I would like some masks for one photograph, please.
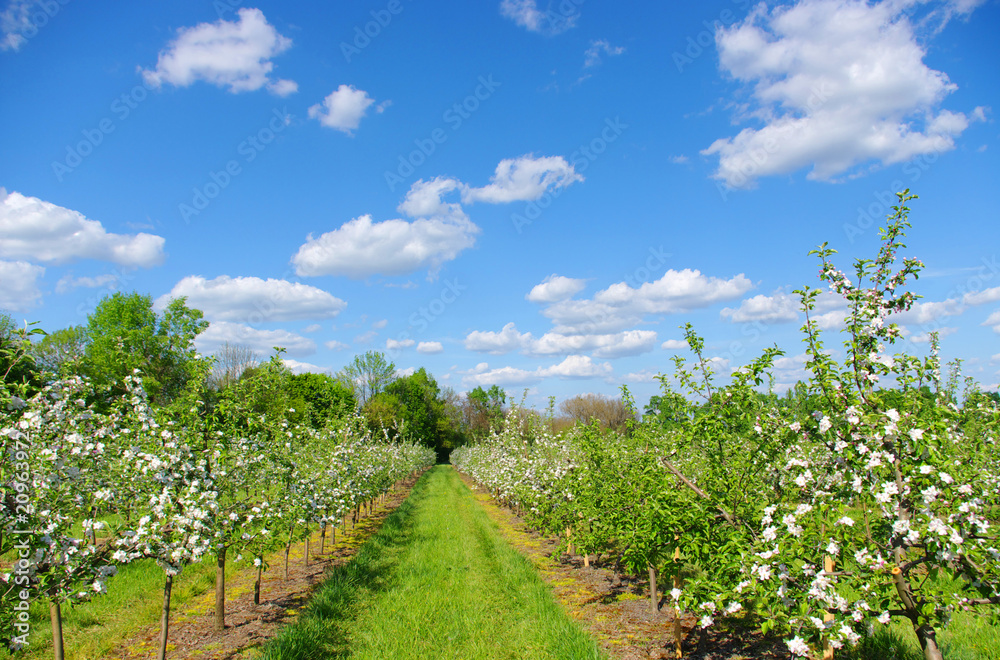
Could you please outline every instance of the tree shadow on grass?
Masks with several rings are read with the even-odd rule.
[[[412,538],[415,510],[426,496],[426,479],[420,479],[414,487],[409,497],[384,521],[380,530],[359,549],[357,555],[345,565],[334,567],[295,622],[283,629],[258,655],[259,660],[311,660],[345,658],[350,657],[350,634],[362,605],[379,593],[392,589],[396,582],[400,558]]]

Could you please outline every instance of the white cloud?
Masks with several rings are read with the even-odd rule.
[[[552,304],[541,313],[557,324],[555,332],[566,334],[604,334],[618,331],[641,322],[645,316],[681,313],[740,297],[754,286],[743,273],[727,279],[706,276],[697,270],[685,269],[680,271],[669,269],[659,280],[644,283],[636,288],[625,282],[616,283],[599,292],[590,300],[566,300]]]
[[[536,339],[530,333],[520,333],[513,322],[505,325],[500,332],[484,331],[473,331],[465,338],[465,348],[469,350],[494,354],[502,354],[517,350],[529,356],[563,355],[586,352],[592,352],[596,358],[614,358],[639,354],[653,350],[657,337],[655,331],[633,330],[612,334],[580,334],[566,335],[552,332],[547,333]]]
[[[76,259],[86,258],[111,262],[124,266],[150,267],[162,263],[164,258],[163,248],[165,241],[162,237],[143,233],[128,235],[107,233],[100,222],[88,219],[78,212],[32,197],[27,197],[17,192],[8,193],[0,187],[0,257],[22,257],[42,262],[63,263]]]
[[[38,280],[45,274],[45,268],[22,261],[8,261],[0,260],[0,309],[22,312],[27,311],[37,305],[42,295],[38,287]]]
[[[481,201],[491,203],[507,203],[515,201],[530,201],[538,199],[550,188],[563,188],[584,179],[562,156],[536,157],[530,154],[514,159],[504,159],[497,166],[490,184],[480,188],[464,187],[461,200],[466,203]]]
[[[538,9],[536,0],[502,0],[500,4],[500,11],[503,16],[512,20],[518,25],[525,28],[529,31],[553,36],[575,27],[578,16],[574,11],[564,13],[551,9],[543,11]]]
[[[349,348],[348,344],[335,340],[331,340],[324,343],[324,346],[328,349],[338,351],[343,350]]]
[[[372,323],[372,329],[381,329],[385,328],[388,324],[388,319],[382,319]]]
[[[333,318],[346,307],[346,302],[318,288],[304,284],[275,279],[264,280],[256,277],[231,277],[223,275],[211,280],[198,276],[187,276],[177,283],[170,292],[157,299],[157,307],[164,308],[171,298],[186,297],[188,307],[202,310],[208,320],[263,322]]]
[[[306,328],[302,329],[304,333],[314,333],[319,331],[322,327],[319,323],[309,324]]]
[[[415,373],[416,369],[415,367],[406,367],[408,368],[397,369],[395,373],[396,377],[403,378],[411,376]]]
[[[651,370],[646,369],[629,373],[621,377],[621,381],[628,383],[651,383],[657,380],[657,376],[661,373]]]
[[[920,324],[926,324],[946,317],[959,315],[965,310],[961,300],[955,299],[947,299],[943,301],[915,302],[908,311],[892,315],[890,319],[894,323],[911,325]]]
[[[419,180],[412,184],[404,199],[396,209],[412,218],[439,216],[444,217],[466,217],[459,203],[445,203],[442,198],[446,195],[462,186],[458,180],[443,177],[438,177],[429,181]]]
[[[341,275],[360,280],[375,274],[400,275],[427,268],[433,277],[444,262],[455,259],[459,253],[473,245],[480,228],[469,221],[452,221],[434,218],[409,222],[401,219],[373,222],[370,215],[365,215],[347,222],[337,229],[323,234],[318,238],[309,237],[292,259],[299,276]]]
[[[412,339],[395,340],[390,338],[386,340],[386,350],[398,350],[414,346],[416,342]]]
[[[991,327],[994,332],[1000,334],[1000,308],[991,314],[981,325]]]
[[[375,102],[366,91],[357,89],[352,85],[341,84],[338,88],[330,94],[320,103],[309,107],[308,116],[319,120],[322,125],[341,131],[349,135],[358,128],[368,109]]]
[[[561,362],[547,367],[540,367],[534,370],[527,370],[508,366],[496,369],[489,369],[487,363],[481,363],[462,378],[462,384],[466,387],[497,385],[519,385],[536,383],[546,378],[575,379],[602,378],[609,379],[614,371],[609,363],[596,363],[588,356],[570,355]]]
[[[760,177],[787,173],[810,166],[809,180],[832,180],[872,161],[890,165],[924,154],[953,150],[955,137],[963,132],[974,115],[935,109],[956,88],[945,73],[928,68],[923,61],[925,52],[902,10],[907,3],[889,2],[870,4],[853,0],[805,0],[793,5],[781,5],[770,10],[761,2],[744,21],[716,33],[721,69],[752,88],[753,102],[747,117],[761,121],[761,128],[744,128],[737,136],[718,139],[701,154],[720,157],[715,177],[733,187],[750,187]]]
[[[721,310],[719,318],[728,319],[732,322],[739,323],[757,321],[768,323],[775,323],[792,322],[798,319],[799,300],[783,292],[779,291],[771,296],[761,294],[741,301],[739,307],[735,309],[727,307]]]
[[[265,86],[277,96],[286,96],[297,91],[297,84],[289,80],[273,80],[270,75],[274,66],[270,60],[291,47],[293,41],[281,35],[269,24],[261,11],[253,8],[240,8],[237,21],[220,20],[214,23],[202,23],[194,27],[178,29],[177,37],[159,54],[156,69],[141,69],[143,76],[147,83],[158,88],[165,82],[180,87],[187,87],[199,79],[220,87],[226,87],[233,93],[257,90]]]
[[[443,346],[441,342],[431,341],[433,342],[420,342],[417,347],[417,352],[424,354],[438,354],[443,352]]]
[[[614,47],[605,39],[592,40],[589,47],[585,52],[584,68],[588,68],[596,66],[602,63],[602,53],[611,56],[618,56],[625,52],[625,47]]]
[[[286,349],[286,355],[293,357],[303,357],[315,353],[316,345],[312,340],[286,330],[262,330],[244,324],[225,321],[217,321],[211,323],[207,329],[196,338],[195,343],[198,350],[203,354],[210,354],[215,352],[226,342],[246,345],[263,355],[271,355],[274,347],[282,347]]]
[[[665,350],[685,350],[688,348],[688,344],[686,340],[669,339],[661,344],[661,348]]]
[[[55,291],[58,293],[65,293],[76,288],[95,288],[106,287],[112,290],[118,289],[119,275],[109,273],[93,277],[74,277],[70,274],[66,274],[61,277],[56,284]]]
[[[293,359],[286,359],[282,359],[283,364],[296,374],[308,373],[329,374],[331,369],[320,367],[310,363],[301,362]]]
[[[12,50],[16,52],[25,44],[30,36],[36,33],[38,29],[37,22],[33,19],[33,15],[39,13],[47,17],[40,0],[11,0],[6,8],[0,15],[0,51]]]
[[[525,297],[528,301],[539,303],[551,303],[570,298],[585,287],[586,281],[582,279],[576,279],[552,274],[533,288]]]
[[[993,287],[982,291],[966,293],[963,297],[963,303],[970,305],[977,305],[990,303],[1000,301],[1000,287]]]

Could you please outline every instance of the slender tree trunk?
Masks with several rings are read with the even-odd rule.
[[[659,602],[656,575],[656,568],[652,564],[648,564],[650,596],[651,609],[654,614],[658,613],[659,609]]]
[[[943,660],[943,655],[936,641],[936,631],[932,626],[928,625],[918,626],[914,622],[914,628],[923,651],[925,660]]]
[[[161,631],[160,646],[157,658],[160,660],[166,660],[166,655],[169,623],[170,601],[173,576],[167,574],[165,583],[164,592],[163,603],[161,615]]]
[[[53,640],[54,656],[55,660],[65,660],[64,650],[61,612],[61,605],[54,599],[50,601],[50,612]]]
[[[262,563],[257,568],[257,575],[254,587],[254,604],[259,606],[260,602],[260,592],[261,588],[262,572],[263,568]]]
[[[327,523],[324,519],[321,529],[320,538],[320,543],[319,554],[321,555],[324,553],[325,541],[327,527]]]
[[[287,581],[288,579],[289,563],[289,558],[291,543],[290,541],[285,545],[284,558],[284,580]]]
[[[214,629],[221,632],[225,627],[225,567],[227,550],[225,546],[217,551],[217,562],[215,592],[215,606]]]
[[[310,541],[311,532],[307,531],[305,539],[304,558],[304,565],[307,566],[309,565]]]

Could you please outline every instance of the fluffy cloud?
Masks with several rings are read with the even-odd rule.
[[[929,343],[931,339],[931,332],[924,332],[908,337],[909,341],[915,344],[925,343]],[[955,327],[940,327],[933,331],[937,333],[939,338],[942,339],[957,332],[959,328]]]
[[[491,203],[507,203],[517,201],[530,201],[538,199],[549,189],[563,188],[575,182],[585,180],[562,156],[534,158],[531,154],[514,159],[504,159],[497,166],[490,184],[479,188],[466,187],[462,193],[462,202],[469,203],[479,201]]]
[[[220,20],[214,23],[202,23],[193,27],[180,29],[175,39],[159,55],[155,70],[141,70],[147,84],[159,88],[164,82],[180,87],[186,87],[199,79],[220,87],[226,87],[233,93],[257,90],[265,86],[275,95],[286,96],[297,91],[297,84],[289,80],[275,80],[270,77],[274,64],[269,60],[291,47],[291,40],[279,34],[268,22],[259,9],[240,8],[237,21]]]
[[[55,291],[58,293],[65,293],[76,288],[95,288],[106,287],[113,291],[118,288],[120,275],[108,273],[94,277],[81,276],[83,277],[73,277],[70,273],[61,277],[56,284]]]
[[[414,346],[416,342],[411,339],[396,340],[391,338],[386,340],[386,350],[395,351]]]
[[[107,261],[124,266],[152,267],[163,262],[165,238],[144,233],[129,235],[108,233],[99,222],[88,219],[78,212],[38,199],[0,188],[0,257],[24,258],[57,264],[83,258]]]
[[[343,350],[349,348],[348,344],[335,340],[330,340],[324,343],[324,345],[327,349],[332,350],[338,351]]]
[[[308,108],[308,117],[318,119],[322,125],[341,131],[349,135],[359,127],[361,119],[365,116],[369,107],[375,102],[366,91],[356,89],[353,85],[342,84],[320,103]],[[379,113],[386,106],[382,105],[378,109]]]
[[[394,219],[375,223],[370,215],[358,217],[315,239],[310,235],[292,259],[298,276],[339,275],[360,279],[376,274],[401,275],[427,269],[432,280],[443,264],[454,259],[464,250],[473,246],[480,228],[470,221],[460,203],[444,201],[446,196],[460,193],[467,202],[478,201],[497,203],[533,198],[553,186],[564,186],[581,179],[562,157],[536,158],[525,156],[512,161],[502,161],[491,184],[483,188],[472,188],[454,179],[440,177],[427,181],[420,179],[412,185],[397,209],[414,220]]]
[[[225,343],[245,345],[265,356],[273,353],[273,347],[284,347],[289,357],[303,357],[315,353],[316,345],[312,340],[286,330],[262,330],[243,324],[224,321],[218,321],[210,324],[208,328],[196,338],[195,345],[202,354],[210,354],[215,352]]]
[[[721,69],[753,89],[753,103],[746,117],[761,121],[761,128],[745,128],[737,136],[718,139],[701,154],[720,158],[714,177],[733,187],[751,187],[757,178],[811,167],[808,179],[831,180],[869,162],[898,163],[922,154],[943,152],[954,148],[954,138],[963,132],[973,116],[934,108],[956,88],[945,73],[928,68],[923,61],[925,53],[903,11],[907,2],[884,2],[872,4],[855,0],[805,0],[793,5],[781,5],[770,10],[761,2],[744,21],[716,33]]]
[[[311,373],[328,374],[331,370],[309,363],[302,362],[292,359],[282,359],[283,364],[291,370],[294,374]]]
[[[0,309],[22,312],[27,311],[36,305],[41,297],[41,292],[38,287],[38,280],[45,274],[45,268],[22,261],[0,261]]]
[[[614,370],[608,362],[596,363],[588,356],[570,355],[560,363],[546,367],[540,367],[534,370],[526,370],[507,366],[496,369],[489,369],[487,363],[481,363],[471,372],[462,378],[462,386],[469,387],[499,385],[522,385],[535,383],[550,377],[566,379],[610,378]]]
[[[634,287],[625,282],[619,282],[599,292],[591,300],[564,300],[551,305],[541,312],[556,324],[555,332],[563,334],[604,334],[618,331],[641,322],[644,317],[685,312],[740,297],[753,287],[752,282],[742,274],[726,279],[706,276],[697,270],[686,269],[679,271],[670,269],[658,280]]]
[[[503,16],[514,21],[518,25],[525,28],[529,31],[553,36],[575,27],[578,15],[575,11],[564,13],[549,10],[545,11],[539,10],[535,0],[501,0],[500,11]]]
[[[291,260],[299,276],[341,275],[360,280],[375,274],[400,275],[427,268],[433,276],[443,263],[454,259],[462,251],[474,245],[476,236],[480,231],[479,227],[467,220],[457,222],[445,219],[429,218],[410,222],[400,219],[374,222],[369,214],[347,222],[337,229],[315,238],[309,237]]]
[[[995,333],[1000,334],[1000,310],[996,310],[980,325],[991,327]]]
[[[727,319],[735,323],[740,323],[758,321],[766,323],[776,323],[793,322],[798,319],[799,300],[780,291],[771,296],[759,295],[743,300],[737,309],[727,307],[722,309],[720,313],[720,318]]]
[[[420,342],[417,346],[417,352],[423,354],[438,354],[443,352],[443,346],[441,342],[435,342]]]
[[[525,297],[528,301],[539,303],[553,303],[570,298],[585,287],[585,280],[566,277],[553,274],[534,287]]]
[[[982,291],[966,293],[963,297],[963,303],[970,305],[977,305],[990,303],[1000,301],[1000,287],[993,287]]]
[[[640,354],[653,350],[657,337],[654,331],[634,330],[612,334],[582,334],[566,335],[552,332],[547,333],[536,339],[530,333],[520,333],[514,323],[508,323],[498,332],[473,331],[466,337],[465,348],[469,350],[494,354],[503,354],[516,350],[531,356],[564,355],[591,351],[596,358],[614,358]]]
[[[661,348],[665,350],[685,350],[688,348],[688,344],[686,340],[669,339],[661,344]]]
[[[186,297],[188,307],[202,310],[208,319],[226,321],[283,321],[332,318],[346,307],[346,302],[316,287],[275,279],[264,280],[256,277],[238,277],[220,276],[211,280],[198,276],[187,276],[176,284],[171,291],[157,300],[157,306],[164,307],[171,298]]]

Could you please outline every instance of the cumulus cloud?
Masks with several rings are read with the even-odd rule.
[[[480,231],[479,227],[467,220],[461,221],[433,218],[420,219],[410,222],[399,218],[375,223],[370,215],[364,215],[316,238],[309,237],[291,260],[299,276],[341,275],[356,279],[362,279],[376,274],[401,275],[424,269],[435,275],[443,263],[454,259],[462,251],[474,245],[476,236]]]
[[[685,350],[688,348],[688,344],[686,340],[669,339],[665,341],[661,344],[661,348],[665,350]]]
[[[441,342],[431,341],[429,342],[420,342],[417,346],[417,352],[424,354],[438,354],[443,352],[443,346]]]
[[[0,260],[0,308],[18,312],[27,311],[37,305],[42,295],[38,285],[38,280],[45,274],[45,268],[22,261],[8,261]]]
[[[473,246],[481,229],[470,220],[459,202],[444,200],[449,195],[460,195],[468,202],[479,201],[497,203],[533,198],[541,186],[542,193],[551,186],[566,186],[580,178],[562,158],[524,156],[514,161],[502,161],[491,184],[483,188],[473,188],[455,179],[440,177],[426,181],[422,179],[413,183],[397,209],[414,220],[394,219],[377,222],[369,215],[360,216],[317,238],[310,235],[292,259],[298,276],[339,275],[360,279],[376,274],[401,275],[427,269],[429,279],[433,279],[443,264],[454,259],[464,250]]]
[[[304,284],[269,278],[265,280],[255,277],[231,277],[223,275],[210,280],[197,276],[187,276],[176,284],[171,291],[157,300],[157,305],[162,308],[173,298],[186,297],[188,306],[202,311],[208,320],[235,321],[284,321],[333,318],[346,307],[346,302],[318,288]]]
[[[584,179],[562,156],[541,157],[537,158],[529,154],[515,159],[504,159],[498,164],[489,184],[480,188],[466,187],[462,193],[462,200],[466,203],[478,201],[493,203],[507,203],[517,201],[531,201],[539,199],[549,189],[563,188]]]
[[[365,116],[369,107],[375,103],[366,91],[357,89],[352,85],[341,84],[338,88],[330,94],[320,103],[308,108],[308,117],[319,120],[322,125],[335,129],[350,135],[359,127],[361,121]]]
[[[585,280],[566,277],[552,274],[533,288],[525,297],[528,301],[539,303],[553,303],[570,298],[585,287]]]
[[[670,269],[658,280],[635,287],[625,282],[616,283],[601,291],[589,300],[564,300],[551,305],[541,312],[556,324],[555,332],[563,334],[603,334],[619,331],[639,323],[647,316],[681,313],[740,297],[754,286],[742,273],[728,279],[707,276],[693,269],[676,270]]]
[[[111,290],[117,289],[120,277],[119,275],[109,273],[92,277],[85,276],[79,277],[75,277],[70,274],[65,274],[57,281],[55,289],[56,293],[65,293],[77,288],[95,288],[106,287]]]
[[[237,21],[220,20],[214,23],[202,23],[194,27],[178,29],[177,37],[159,54],[156,67],[152,70],[142,69],[142,74],[148,85],[159,88],[164,82],[179,87],[187,87],[199,79],[220,87],[225,87],[232,93],[254,91],[266,86],[268,90],[279,96],[286,96],[297,91],[297,84],[292,80],[272,79],[271,74],[274,67],[271,59],[291,47],[292,41],[278,33],[268,22],[260,10],[253,8],[240,8]]]
[[[321,367],[310,363],[302,362],[292,359],[282,359],[283,364],[287,367],[295,374],[309,373],[328,374],[330,373],[330,369]]]
[[[1000,334],[1000,310],[996,310],[980,325],[991,327],[995,333]]]
[[[514,323],[507,323],[500,332],[485,331],[475,331],[467,335],[464,346],[469,350],[494,354],[502,354],[517,350],[528,356],[566,355],[591,351],[596,358],[614,358],[640,354],[653,350],[657,337],[655,331],[633,330],[612,334],[584,334],[566,335],[552,332],[547,333],[536,339],[531,333],[520,333]]]
[[[391,338],[386,340],[386,349],[391,351],[396,350],[400,350],[404,348],[408,348],[414,346],[416,342],[411,339],[396,340]]]
[[[751,187],[758,178],[811,168],[807,178],[819,181],[858,174],[855,169],[874,162],[891,165],[924,154],[953,150],[954,140],[977,115],[936,109],[945,97],[957,89],[945,73],[931,69],[922,61],[925,53],[903,11],[908,2],[867,3],[856,0],[805,0],[793,5],[781,5],[770,10],[761,2],[744,21],[716,32],[721,69],[752,89],[752,104],[744,118],[759,121],[760,128],[745,127],[737,136],[720,138],[701,153],[720,159],[714,177],[734,188]]]
[[[527,370],[508,366],[489,370],[487,363],[481,363],[473,370],[462,378],[462,386],[469,387],[499,385],[520,385],[536,383],[547,378],[573,379],[610,378],[613,373],[610,363],[596,363],[588,356],[572,355],[566,357],[562,362],[546,367],[542,367],[532,370]]]
[[[0,257],[27,258],[36,261],[59,264],[78,259],[92,259],[112,262],[124,266],[152,267],[164,261],[164,237],[143,233],[131,235],[108,233],[100,222],[88,219],[79,212],[15,192],[8,193],[0,187]]]
[[[799,303],[798,299],[783,292],[779,291],[770,296],[761,294],[741,301],[738,308],[723,308],[720,313],[720,318],[727,319],[735,323],[753,322],[776,323],[795,322],[798,318],[798,311]]]
[[[332,350],[338,351],[343,350],[349,348],[348,344],[335,340],[330,340],[324,343],[324,345],[327,349]]]
[[[575,11],[565,12],[554,9],[540,10],[537,5],[536,0],[502,0],[500,4],[501,15],[513,21],[518,25],[530,31],[550,36],[556,35],[575,27],[579,15]]]
[[[270,355],[275,347],[286,348],[286,354],[291,357],[304,357],[315,353],[316,345],[313,341],[298,334],[283,329],[273,330],[258,329],[245,324],[222,321],[211,322],[207,329],[196,338],[195,343],[197,349],[203,354],[213,354],[225,343],[247,345],[253,350],[265,355]]]

